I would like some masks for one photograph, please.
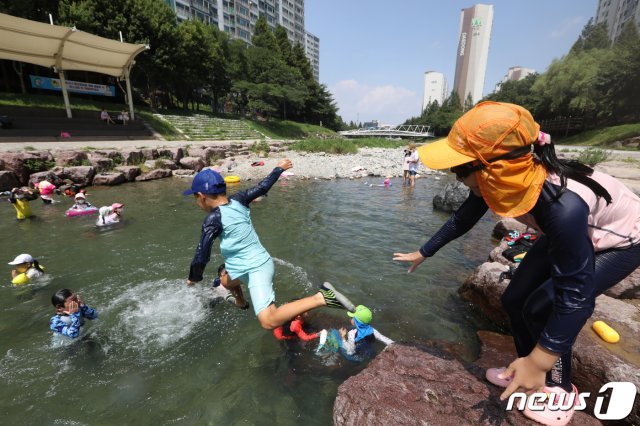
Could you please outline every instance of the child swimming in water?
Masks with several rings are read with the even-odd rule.
[[[351,317],[351,323],[354,327],[347,331],[344,327],[339,330],[342,340],[341,352],[348,359],[359,356],[364,358],[370,356],[372,351],[371,344],[375,341],[380,341],[386,345],[394,343],[391,339],[383,335],[370,325],[373,317],[370,309],[362,305],[358,305],[353,313],[348,311],[348,316]]]
[[[12,281],[13,284],[26,284],[32,279],[37,278],[44,275],[44,271],[37,261],[29,254],[19,254],[12,262],[7,263],[16,267],[11,271]]]
[[[99,209],[99,216],[96,222],[96,226],[104,226],[114,224],[120,222],[122,210],[125,204],[118,203],[114,203],[110,206],[104,206]]]
[[[315,332],[309,334],[304,330],[305,320],[308,315],[308,311],[297,316],[292,320],[272,330],[274,335],[277,340],[294,340],[299,339],[306,342],[316,339],[320,336],[319,332]],[[298,299],[295,299],[290,302],[292,302]]]
[[[74,199],[74,203],[70,209],[81,210],[85,210],[89,208],[93,207],[87,200],[85,194],[82,192],[80,192],[75,195]]]
[[[29,202],[29,201],[37,198],[37,195],[32,191],[27,188],[13,188],[10,193],[8,201],[12,204],[16,211],[16,216],[18,220],[22,220],[28,218],[32,216],[31,208]]]
[[[54,333],[63,335],[71,338],[75,338],[79,336],[81,327],[84,325],[84,318],[92,320],[98,317],[96,310],[86,305],[80,295],[74,294],[70,289],[61,289],[52,295],[52,303],[56,310],[56,314],[50,320],[50,328]]]
[[[220,249],[225,259],[225,266],[230,278],[229,289],[239,286],[240,281],[248,285],[255,313],[262,327],[266,329],[273,329],[309,310],[324,306],[355,310],[354,305],[328,283],[324,283],[315,295],[276,307],[273,286],[273,278],[275,271],[273,260],[261,243],[251,223],[249,205],[254,199],[267,193],[284,171],[292,167],[291,160],[285,159],[264,179],[256,186],[228,197],[226,193],[226,183],[220,174],[210,169],[205,169],[196,175],[189,190],[185,191],[183,195],[194,195],[197,205],[208,213],[202,226],[201,236],[191,265],[187,284],[191,285],[203,279],[203,272],[210,259],[212,245],[215,238],[220,238]]]

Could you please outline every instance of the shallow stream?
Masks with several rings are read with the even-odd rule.
[[[191,181],[174,179],[89,189],[89,201],[97,206],[125,202],[123,223],[105,230],[94,227],[95,216],[68,218],[62,214],[72,203],[69,199],[49,206],[33,200],[34,219],[17,223],[13,207],[2,199],[0,206],[0,259],[5,279],[0,288],[0,412],[4,424],[330,424],[337,386],[364,367],[333,357],[314,355],[315,344],[287,350],[259,325],[252,311],[241,311],[216,300],[209,284],[222,260],[216,245],[203,283],[191,288],[184,286],[204,215],[191,198],[180,195]],[[393,251],[414,251],[450,216],[432,210],[432,198],[447,180],[421,179],[414,189],[403,188],[397,178],[389,188],[369,187],[364,180],[310,181],[279,181],[264,200],[252,204],[252,218],[261,240],[276,262],[275,290],[278,303],[313,293],[321,282],[330,281],[357,304],[365,304],[374,310],[374,326],[396,341],[419,342],[434,339],[464,344],[470,352],[477,350],[475,330],[489,326],[457,293],[458,287],[475,266],[484,261],[494,243],[489,235],[495,221],[489,214],[465,237],[450,244],[410,275],[406,266],[392,262]],[[54,339],[47,325],[52,314],[51,295],[62,287],[81,293],[88,305],[97,308],[100,318],[84,326],[81,339]],[[10,262],[18,253],[30,253],[46,267],[46,279],[21,287],[10,286]],[[311,322],[347,326],[348,318],[339,310],[323,309],[311,317]]]

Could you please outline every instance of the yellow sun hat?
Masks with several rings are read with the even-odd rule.
[[[481,102],[458,119],[453,126],[447,137],[422,146],[418,150],[421,161],[428,167],[432,169],[446,169],[472,161],[479,160],[486,165],[490,159],[507,153],[523,146],[530,145],[537,140],[540,132],[540,126],[535,121],[529,111],[522,107],[514,104],[498,102]]]

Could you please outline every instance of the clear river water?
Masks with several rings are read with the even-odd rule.
[[[257,322],[252,310],[242,311],[215,299],[210,284],[222,259],[216,245],[203,282],[188,288],[185,282],[205,213],[196,207],[193,198],[180,195],[191,181],[177,178],[112,187],[89,188],[89,201],[97,206],[125,202],[123,222],[106,230],[94,227],[95,216],[68,218],[62,214],[72,201],[58,197],[62,202],[44,206],[40,200],[30,202],[36,218],[18,222],[11,204],[0,198],[0,255],[4,278],[0,287],[0,415],[4,424],[331,424],[333,404],[339,385],[367,365],[348,362],[335,355],[315,355],[315,342],[288,350]],[[432,210],[432,198],[450,178],[426,177],[412,189],[402,187],[398,178],[390,188],[370,187],[362,180],[335,180],[279,181],[264,200],[252,204],[252,220],[261,240],[276,263],[275,291],[278,303],[313,293],[321,282],[330,281],[356,304],[365,304],[374,311],[373,325],[393,340],[419,343],[432,339],[461,344],[471,351],[477,351],[476,329],[490,327],[456,291],[475,266],[484,261],[495,242],[490,235],[496,219],[487,214],[473,230],[429,259],[413,274],[407,274],[408,266],[391,261],[393,252],[415,251],[450,215]],[[69,288],[83,295],[87,304],[98,309],[99,318],[86,324],[79,339],[54,338],[47,325],[54,311],[50,299],[59,288]],[[30,253],[46,267],[46,277],[22,287],[10,286],[10,261],[19,253]],[[322,309],[310,316],[311,325],[348,326],[348,319],[343,310]]]

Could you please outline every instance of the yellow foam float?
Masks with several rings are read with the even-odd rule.
[[[20,273],[15,276],[12,280],[12,284],[15,285],[24,285],[28,283],[29,283],[30,279],[27,275],[26,273]]]
[[[229,176],[225,176],[224,179],[225,183],[236,183],[240,182],[240,176],[230,175]]]
[[[616,331],[603,321],[595,321],[592,325],[592,327],[597,334],[605,341],[609,343],[617,343],[620,339],[620,335]]]

